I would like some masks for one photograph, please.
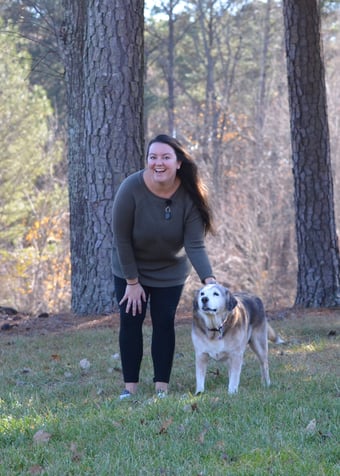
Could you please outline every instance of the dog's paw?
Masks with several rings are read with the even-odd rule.
[[[238,388],[228,388],[228,394],[230,395],[234,395],[238,393]]]
[[[279,345],[282,344],[286,344],[286,342],[278,335],[277,335],[274,343]]]

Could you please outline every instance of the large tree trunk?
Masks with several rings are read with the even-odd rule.
[[[305,307],[329,307],[339,305],[340,300],[339,283],[339,253],[334,214],[333,185],[326,100],[325,75],[321,50],[320,27],[320,14],[317,0],[283,0],[285,28],[289,97],[291,120],[291,132],[293,167],[294,176],[298,265],[298,274],[296,304]]]
[[[99,314],[112,312],[114,290],[111,263],[112,238],[111,221],[111,212],[114,195],[122,179],[143,165],[144,136],[143,129],[143,50],[144,0],[117,1],[113,0],[90,1],[76,0],[63,0],[66,15],[62,32],[64,51],[69,119],[69,168],[72,286],[72,309],[77,314]]]
[[[86,194],[86,177],[84,173],[86,166],[84,147],[84,91],[83,56],[84,44],[84,35],[86,20],[86,9],[85,2],[80,1],[64,0],[65,19],[60,32],[60,50],[63,58],[65,69],[65,76],[68,110],[68,169],[69,191],[70,221],[70,244],[72,268],[71,288],[74,289],[73,282],[77,283],[82,294],[85,287],[85,276],[81,275],[85,252],[84,248],[86,232],[85,226],[78,226],[79,219],[85,221],[86,213],[86,203],[84,198]],[[79,282],[83,277],[83,283]]]

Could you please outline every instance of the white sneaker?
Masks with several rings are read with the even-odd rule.
[[[127,399],[131,397],[133,395],[128,391],[130,390],[124,389],[120,395],[119,398],[121,400]]]

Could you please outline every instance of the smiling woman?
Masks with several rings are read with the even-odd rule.
[[[147,159],[148,168],[144,172],[144,180],[147,186],[152,192],[161,197],[168,199],[174,194],[180,185],[180,180],[177,174],[177,170],[179,170],[181,166],[181,161],[177,159],[174,149],[167,144],[159,142],[154,142],[149,147]]]
[[[147,166],[144,170],[134,173],[122,183],[117,193],[113,208],[113,230],[114,234],[113,263],[116,295],[120,308],[120,344],[125,388],[120,398],[127,398],[136,392],[143,351],[142,325],[146,314],[148,300],[150,300],[150,310],[153,327],[152,350],[156,391],[167,392],[172,366],[175,344],[174,321],[176,311],[185,281],[193,265],[202,282],[207,283],[213,280],[211,266],[205,249],[204,236],[212,227],[210,210],[204,188],[198,175],[197,167],[190,155],[176,139],[166,135],[159,135],[149,142],[146,155]]]

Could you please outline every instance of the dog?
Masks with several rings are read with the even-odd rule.
[[[206,372],[209,358],[227,362],[229,379],[228,388],[228,394],[237,393],[239,385],[244,353],[248,343],[258,358],[260,363],[262,381],[266,386],[270,385],[268,358],[268,339],[276,343],[284,343],[267,321],[263,304],[258,296],[243,292],[231,293],[229,289],[219,284],[208,284],[199,290],[194,299],[194,310],[191,336],[195,352],[196,378],[196,395],[204,392]]]

